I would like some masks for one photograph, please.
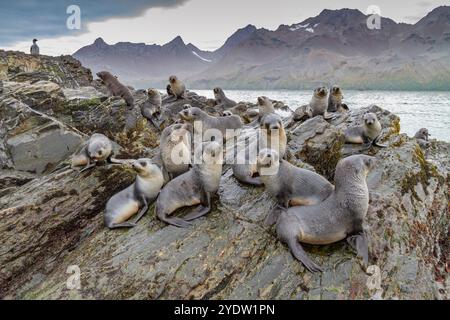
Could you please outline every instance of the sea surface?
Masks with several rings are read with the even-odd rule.
[[[450,92],[415,92],[393,91],[366,91],[346,90],[344,93],[344,102],[351,108],[357,109],[375,104],[394,113],[400,117],[401,132],[413,136],[420,128],[424,127],[428,128],[431,138],[450,142]],[[258,96],[266,96],[272,99],[282,101],[293,110],[302,105],[306,104],[311,100],[312,91],[293,91],[289,90],[275,91],[225,90],[226,95],[231,99],[238,101],[254,101],[255,103]],[[193,89],[197,94],[213,98],[213,94],[212,90],[197,90]]]

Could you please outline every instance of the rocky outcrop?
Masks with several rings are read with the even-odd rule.
[[[335,164],[348,150],[343,141],[343,129],[359,122],[363,113],[369,110],[376,113],[383,126],[382,142],[390,145],[383,149],[374,147],[364,152],[377,156],[378,164],[368,178],[370,193],[370,206],[365,227],[369,236],[370,266],[368,273],[345,241],[326,246],[305,246],[308,254],[326,270],[320,274],[312,274],[293,258],[286,246],[277,240],[274,230],[264,226],[263,221],[276,203],[263,189],[242,185],[232,175],[231,169],[225,169],[218,194],[214,199],[212,212],[194,222],[190,229],[181,229],[166,225],[155,218],[153,205],[135,229],[110,231],[103,225],[103,211],[108,198],[132,182],[134,174],[120,166],[103,166],[81,173],[63,166],[69,155],[54,154],[60,161],[59,166],[50,165],[42,172],[29,173],[16,166],[8,141],[27,134],[36,146],[43,136],[53,131],[50,141],[61,140],[64,133],[83,140],[94,131],[104,133],[120,145],[121,157],[157,154],[159,133],[135,114],[139,123],[132,129],[124,128],[129,114],[124,114],[124,100],[106,96],[92,84],[78,89],[68,89],[58,84],[62,89],[61,103],[39,112],[26,104],[26,96],[12,96],[10,90],[0,94],[1,118],[0,159],[3,170],[0,176],[0,240],[3,244],[0,250],[0,297],[12,299],[171,299],[364,299],[369,298],[400,299],[447,299],[449,292],[448,264],[449,250],[449,144],[435,140],[425,154],[413,139],[399,133],[399,118],[388,111],[374,106],[352,112],[330,122],[318,117],[299,123],[288,122],[288,161],[310,167],[332,180]],[[79,267],[81,274],[80,288],[70,289],[66,283]],[[134,91],[137,106],[146,98],[144,92]],[[375,283],[379,274],[380,286],[367,286],[367,282]],[[18,84],[8,80],[6,87]],[[42,101],[36,98],[36,106]]]
[[[8,80],[16,82],[37,81],[41,80],[50,81],[68,88],[77,88],[90,85],[92,78],[92,74],[90,70],[83,67],[79,61],[69,56],[52,57],[46,56],[32,56],[19,52],[4,51],[0,49],[0,80]]]

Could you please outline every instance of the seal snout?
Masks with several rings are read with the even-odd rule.
[[[263,105],[265,102],[265,97],[261,96],[262,97],[258,97],[257,100],[259,105]]]

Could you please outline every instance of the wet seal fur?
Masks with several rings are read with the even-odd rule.
[[[277,234],[280,240],[288,245],[294,257],[303,263],[306,268],[312,272],[323,271],[320,267],[309,258],[299,242],[317,245],[330,244],[347,238],[348,243],[355,249],[366,265],[368,264],[368,241],[363,228],[363,222],[366,216],[369,205],[369,192],[366,180],[367,174],[374,166],[376,161],[374,157],[363,155],[354,155],[340,160],[337,165],[335,173],[335,190],[326,200],[316,205],[294,207],[282,211],[276,227]]]
[[[257,98],[258,105],[259,111],[258,120],[261,121],[264,116],[273,113],[275,113],[275,109],[271,100],[268,98],[264,96],[262,96]]]
[[[277,151],[270,149],[264,149],[259,152],[257,165],[260,177],[266,189],[272,196],[276,198],[279,206],[286,208],[291,206],[312,205],[318,204],[330,196],[334,189],[333,185],[320,175],[309,170],[299,168],[280,158]],[[273,225],[277,220],[277,215],[278,211],[275,211],[268,216],[266,223],[268,225]]]
[[[414,136],[414,137],[421,148],[424,149],[428,148],[430,144],[429,139],[430,134],[429,133],[428,129],[424,128],[421,128]]]
[[[382,129],[381,125],[377,117],[374,113],[369,112],[363,115],[363,124],[359,126],[353,127],[348,128],[345,132],[345,142],[355,144],[365,144],[369,148],[373,145],[383,148],[388,146],[379,143],[378,141],[380,137]]]
[[[312,111],[312,117],[319,116],[319,115],[323,116],[325,120],[333,119],[333,116],[332,116],[327,113],[328,103],[328,92],[327,88],[322,86],[315,89],[309,105]]]
[[[217,108],[224,110],[232,108],[238,104],[235,101],[228,98],[226,96],[224,92],[221,88],[217,87],[213,89],[213,91],[216,105],[214,106]]]
[[[223,156],[223,149],[221,144],[215,141],[203,142],[202,144],[195,152],[196,160],[190,170],[167,183],[161,191],[156,203],[156,214],[159,219],[164,222],[179,227],[188,227],[191,225],[190,221],[200,217],[208,213],[211,208],[211,198],[214,193],[218,191],[220,180],[222,174]],[[183,218],[173,217],[169,217],[173,212],[182,207],[194,206],[199,205],[196,209],[187,214]]]
[[[90,169],[94,167],[101,162],[115,163],[112,159],[113,152],[112,144],[109,138],[102,134],[94,133],[90,138],[85,144],[79,152],[72,156],[71,163],[71,167],[85,166],[80,172]]]
[[[102,71],[97,73],[97,75],[102,81],[105,85],[112,96],[116,96],[120,97],[124,99],[129,109],[132,109],[134,106],[134,99],[130,91],[126,86],[119,82],[117,78],[110,73],[106,71]]]
[[[163,185],[164,181],[162,172],[158,166],[152,163],[150,159],[143,158],[130,162],[137,175],[134,183],[125,189],[116,194],[109,199],[107,203],[104,217],[104,221],[107,227],[111,229],[118,228],[129,228],[134,227],[147,211],[150,203],[156,199]],[[137,213],[137,215],[133,222],[127,221]]]
[[[141,112],[142,116],[152,123],[156,128],[159,128],[158,118],[159,119],[161,115],[162,100],[160,92],[156,89],[148,89],[147,94],[148,98],[141,106]]]
[[[230,138],[226,133],[227,129],[234,129],[234,130],[242,128],[243,124],[241,118],[237,115],[217,117],[212,116],[197,107],[191,107],[190,105],[186,105],[185,109],[179,112],[180,118],[193,124],[196,121],[201,121],[202,125],[202,132],[195,131],[197,129],[194,124],[194,132],[203,134],[202,140],[203,139],[209,140],[209,137],[204,135],[205,131],[211,129],[216,129],[220,131],[224,140]]]
[[[169,77],[169,83],[167,88],[168,98],[164,101],[167,102],[173,102],[179,99],[184,99],[186,94],[186,88],[183,82],[180,80],[174,75],[173,75]]]
[[[346,104],[342,103],[343,99],[343,96],[342,91],[339,86],[335,85],[333,85],[330,89],[329,93],[328,106],[327,111],[330,112],[345,112],[349,110],[348,106]]]
[[[276,150],[283,159],[286,155],[287,143],[287,139],[286,132],[284,128],[281,116],[275,113],[270,113],[272,114],[268,114],[262,118],[260,123],[259,140],[259,150],[268,148]],[[278,145],[275,146],[271,146],[272,142]]]

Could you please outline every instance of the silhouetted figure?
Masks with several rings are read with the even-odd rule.
[[[36,39],[33,39],[33,44],[30,49],[30,53],[33,55],[39,55],[40,53],[39,46],[35,43],[39,40]]]

